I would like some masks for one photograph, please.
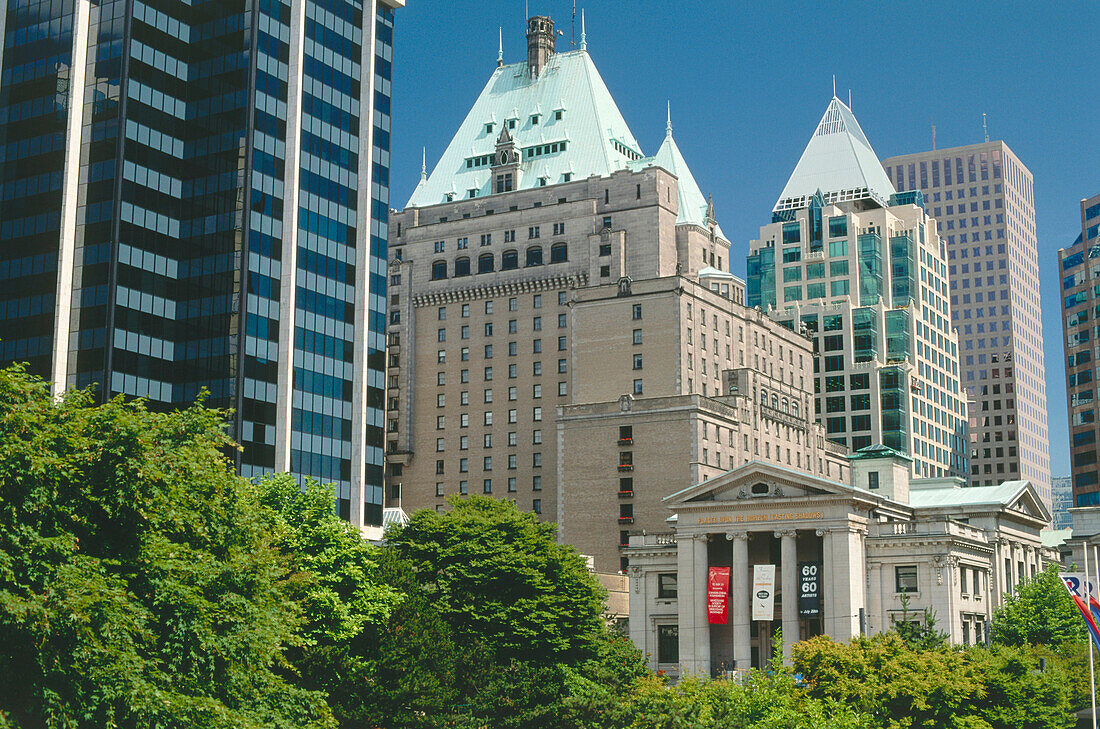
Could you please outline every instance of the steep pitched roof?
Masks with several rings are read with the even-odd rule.
[[[831,101],[781,194],[773,211],[803,208],[816,191],[822,191],[827,202],[848,199],[873,198],[885,206],[895,190],[851,110],[835,96]]]
[[[679,149],[673,137],[670,117],[666,127],[666,135],[658,151],[649,164],[653,166],[661,167],[676,176],[678,180],[678,207],[677,224],[693,224],[704,228],[708,227],[708,203],[701,191]],[[715,234],[727,241],[720,227],[715,224]]]
[[[484,161],[495,151],[497,138],[509,119],[517,120],[511,132],[520,156],[520,171],[514,189],[527,189],[539,186],[542,177],[548,185],[562,183],[567,172],[576,180],[594,175],[605,176],[645,157],[586,50],[553,54],[538,78],[530,79],[526,61],[496,68],[427,180],[415,190],[406,207],[424,206],[446,202],[448,193],[465,199],[474,188],[479,196],[490,194],[491,167]],[[538,122],[532,124],[532,116],[538,114]],[[563,112],[560,120],[555,118],[558,111]]]

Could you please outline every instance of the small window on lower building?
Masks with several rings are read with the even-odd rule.
[[[679,661],[678,648],[678,625],[661,625],[657,627],[657,659],[659,664],[677,664]]]
[[[879,488],[879,472],[868,472],[868,488],[871,490],[875,490]]]
[[[662,573],[658,575],[658,592],[657,597],[660,599],[673,599],[677,598],[677,573]]]
[[[541,503],[541,499],[534,499],[532,503],[532,511],[536,514],[541,514],[542,512]]]
[[[917,578],[917,567],[913,565],[895,567],[896,587],[896,592],[901,593],[912,593],[917,592],[918,587]]]

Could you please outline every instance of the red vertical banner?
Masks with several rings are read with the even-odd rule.
[[[728,592],[730,573],[730,567],[710,567],[708,573],[708,584],[707,601],[708,623],[713,624],[726,624],[728,612]]]

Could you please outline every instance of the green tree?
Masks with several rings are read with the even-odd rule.
[[[913,648],[894,632],[839,643],[825,636],[818,636],[793,645],[793,670],[803,675],[812,696],[820,698],[835,698],[859,713],[871,715],[877,724],[888,729],[904,729],[920,727],[943,729],[985,726],[984,722],[974,720],[970,707],[985,696],[985,687],[978,672],[961,652],[945,646],[933,649]]]
[[[451,626],[460,650],[484,643],[494,662],[505,666],[514,660],[537,665],[579,664],[598,655],[600,641],[607,629],[602,615],[606,593],[588,572],[585,563],[574,548],[557,543],[554,524],[539,522],[534,514],[522,512],[511,503],[482,496],[467,499],[451,498],[447,512],[424,510],[414,513],[406,526],[387,535],[392,548],[402,557],[411,561],[422,585],[431,594],[446,622]]]
[[[256,487],[235,475],[224,454],[231,448],[221,413],[198,405],[173,413],[150,413],[141,402],[114,400],[95,407],[90,392],[73,392],[56,401],[45,382],[16,367],[0,371],[0,704],[7,713],[4,721],[11,726],[126,727],[319,727],[333,724],[322,694],[302,689],[287,678],[286,648],[300,642],[301,609],[293,598],[298,582],[271,539],[268,512],[260,505]]]
[[[1058,574],[1058,566],[1052,564],[1032,580],[1024,582],[1015,593],[1007,595],[1003,606],[995,611],[991,630],[993,641],[1006,645],[1044,644],[1055,645],[1068,641],[1083,643],[1086,639],[1086,628],[1083,620]]]
[[[729,681],[685,680],[670,688],[654,678],[640,682],[635,693],[627,701],[627,723],[616,725],[636,729],[713,729],[735,727],[750,729],[853,729],[873,726],[871,719],[829,698],[817,698],[797,686],[788,671],[779,671],[769,674],[753,671],[744,686]]]
[[[1040,671],[1039,654],[1031,647],[995,646],[991,648],[972,648],[967,651],[967,657],[979,672],[986,688],[986,698],[975,705],[974,712],[996,729],[1067,729],[1075,725],[1070,685],[1066,674],[1055,661],[1048,661],[1045,670]]]

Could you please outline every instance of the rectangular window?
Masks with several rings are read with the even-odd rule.
[[[912,593],[917,592],[918,587],[917,576],[917,568],[915,565],[895,566],[896,592],[901,593]]]
[[[657,659],[659,664],[679,664],[678,641],[678,625],[661,625],[657,627]]]
[[[658,599],[677,599],[677,573],[673,572],[671,573],[662,573],[658,574]]]

